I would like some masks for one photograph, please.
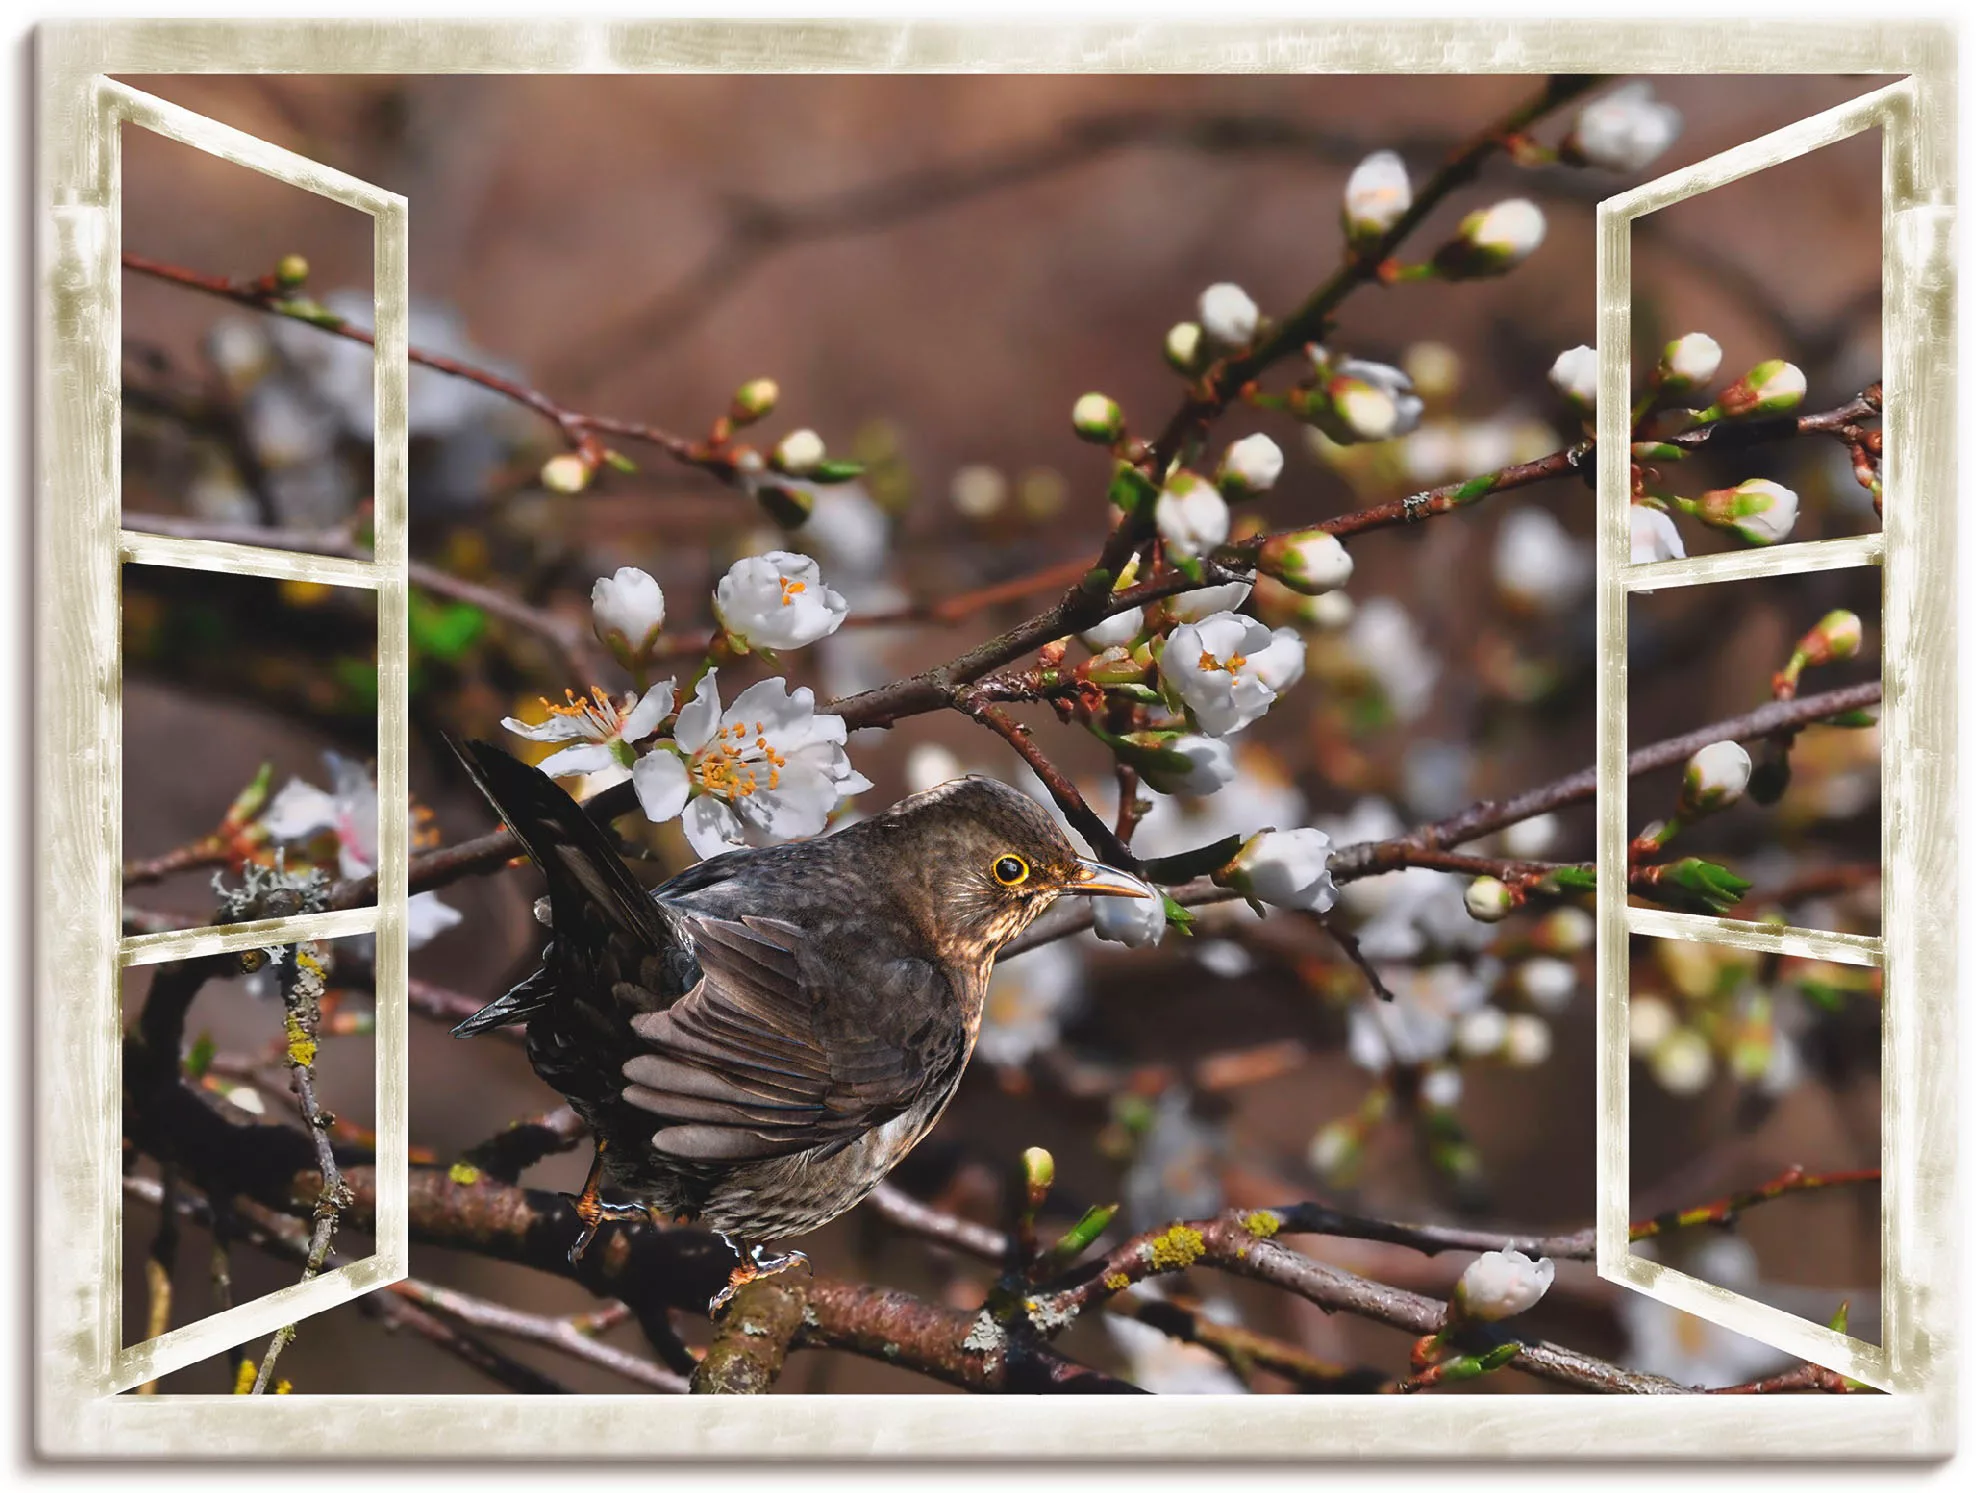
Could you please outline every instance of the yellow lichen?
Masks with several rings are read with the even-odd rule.
[[[1242,1221],[1245,1228],[1255,1237],[1263,1239],[1272,1238],[1280,1229],[1280,1220],[1276,1214],[1267,1210],[1258,1210],[1246,1215]]]
[[[1127,1289],[1131,1284],[1130,1278],[1125,1273],[1115,1272],[1103,1276],[1103,1283],[1110,1291],[1119,1291]]]
[[[1199,1231],[1178,1224],[1150,1242],[1149,1249],[1151,1261],[1158,1270],[1175,1270],[1187,1267],[1205,1253],[1204,1239]]]
[[[289,1062],[295,1067],[309,1067],[313,1062],[317,1052],[317,1042],[305,1029],[295,1015],[290,1014],[285,1021],[286,1049]]]
[[[460,1186],[474,1186],[481,1180],[482,1174],[477,1167],[465,1161],[457,1161],[449,1168],[449,1179]]]

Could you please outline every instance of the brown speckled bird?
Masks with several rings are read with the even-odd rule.
[[[548,879],[552,937],[540,970],[455,1029],[460,1037],[524,1021],[531,1065],[594,1130],[598,1147],[585,1192],[573,1202],[584,1225],[574,1261],[607,1217],[661,1215],[698,1222],[726,1238],[740,1261],[715,1310],[747,1281],[806,1261],[802,1254],[768,1255],[766,1244],[810,1232],[853,1207],[928,1133],[955,1093],[977,1038],[995,954],[1063,894],[1149,895],[1142,882],[1079,856],[1053,819],[1020,791],[980,776],[954,780],[827,837],[715,856],[647,893],[634,880],[601,829],[549,778],[483,742],[467,742],[462,762]],[[602,1203],[601,1180],[623,1188],[639,1205]]]

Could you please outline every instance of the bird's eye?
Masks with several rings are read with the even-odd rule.
[[[1001,885],[1013,887],[1023,883],[1030,873],[1030,866],[1021,858],[1014,855],[1004,855],[995,861],[992,868],[993,875]]]

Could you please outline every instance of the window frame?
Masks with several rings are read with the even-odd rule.
[[[1919,1078],[1913,1112],[1885,1125],[1886,1208],[1927,1223],[1901,1251],[1893,1395],[1583,1399],[1538,1394],[1434,1397],[1053,1400],[908,1396],[833,1402],[829,1416],[805,1398],[416,1396],[307,1396],[118,1396],[107,1392],[118,1344],[116,977],[119,966],[118,696],[97,665],[116,654],[118,565],[116,121],[100,104],[106,75],[187,72],[407,73],[782,72],[1767,73],[1902,74],[1910,89],[1910,152],[1890,165],[1910,216],[1886,237],[1886,316],[1916,330],[1951,305],[1955,32],[1932,22],[1380,21],[964,25],[897,23],[281,21],[61,22],[37,33],[40,274],[37,834],[41,863],[36,1011],[38,1446],[56,1457],[542,1457],[565,1445],[619,1458],[1232,1458],[1601,1456],[1834,1458],[1944,1455],[1953,1445],[1952,918],[1935,927],[1885,922],[1887,967],[1919,993],[1888,1004],[1887,1063]],[[1953,614],[1951,330],[1942,325],[1887,360],[1887,638],[1914,642],[1920,658],[1900,677],[1937,683],[1936,698],[1886,713],[1886,908],[1945,907],[1953,895],[1951,630],[1917,625]],[[380,400],[380,544],[380,1208],[403,1207],[405,1086],[403,989],[404,783],[383,733],[404,733],[404,681],[384,661],[404,640],[403,510],[405,201],[382,194],[376,255]],[[191,116],[185,132],[225,144],[247,164],[299,159]],[[1627,1093],[1618,1078],[1614,991],[1605,995],[1604,1105]],[[405,1259],[404,1212],[380,1225],[378,1262]],[[1618,514],[1613,475],[1604,491],[1610,585]],[[1614,367],[1602,386],[1614,419]]]

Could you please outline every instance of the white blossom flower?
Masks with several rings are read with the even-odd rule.
[[[1125,430],[1125,415],[1120,405],[1104,393],[1090,392],[1078,397],[1073,408],[1072,419],[1075,432],[1081,439],[1104,444],[1117,440]]]
[[[1145,883],[1149,894],[1141,897],[1105,897],[1093,899],[1093,931],[1100,939],[1134,947],[1151,946],[1160,942],[1167,927],[1165,906],[1159,890]]]
[[[1514,971],[1513,984],[1535,1008],[1556,1014],[1567,1006],[1579,985],[1579,977],[1574,965],[1565,960],[1549,956],[1540,956],[1523,961]]]
[[[909,793],[920,793],[954,780],[965,775],[966,769],[960,759],[948,748],[932,743],[919,743],[909,752],[904,767],[904,777]]]
[[[1630,513],[1631,563],[1646,563],[1686,557],[1683,540],[1673,520],[1663,510],[1640,503],[1632,503]]]
[[[602,774],[601,788],[627,780],[635,761],[635,744],[651,737],[675,706],[675,684],[671,678],[655,685],[642,695],[630,691],[619,701],[595,685],[588,697],[579,698],[567,690],[565,705],[544,703],[550,718],[533,726],[513,717],[504,718],[502,725],[511,732],[534,742],[570,742],[537,765],[551,778]]]
[[[1558,815],[1548,813],[1533,816],[1510,825],[1501,833],[1501,840],[1505,853],[1511,858],[1523,860],[1544,859],[1558,836],[1560,823]]]
[[[1668,1002],[1656,996],[1632,993],[1629,1003],[1628,1037],[1630,1050],[1638,1055],[1646,1055],[1656,1050],[1677,1029],[1677,1016]]]
[[[1252,591],[1252,582],[1236,581],[1181,592],[1167,598],[1161,604],[1166,614],[1176,621],[1195,622],[1219,612],[1233,612],[1245,603]]]
[[[1476,1322],[1495,1322],[1525,1312],[1537,1304],[1554,1281],[1555,1265],[1550,1258],[1533,1259],[1520,1251],[1508,1248],[1483,1253],[1466,1267],[1454,1291],[1452,1301],[1459,1314]]]
[[[1331,873],[1331,842],[1323,830],[1303,827],[1287,830],[1265,830],[1247,841],[1228,867],[1216,874],[1220,883],[1258,901],[1287,909],[1323,913],[1331,909],[1338,895]]]
[[[1759,363],[1719,397],[1715,409],[1718,414],[1729,418],[1751,415],[1784,413],[1799,406],[1806,394],[1807,384],[1805,373],[1797,366],[1779,358]]]
[[[1203,328],[1195,322],[1184,321],[1176,324],[1169,329],[1164,340],[1164,356],[1171,366],[1184,373],[1195,373],[1201,365],[1204,337]]]
[[[1498,526],[1493,559],[1494,581],[1502,596],[1521,609],[1542,614],[1558,614],[1579,601],[1593,580],[1594,564],[1591,544],[1573,538],[1547,509],[1531,505],[1513,509]]]
[[[704,858],[741,845],[816,835],[840,800],[873,786],[851,766],[844,749],[847,729],[841,716],[815,714],[812,691],[803,687],[790,691],[781,677],[761,681],[744,690],[727,712],[722,711],[714,669],[699,682],[695,697],[680,711],[672,748],[663,746],[637,759],[631,774],[644,813],[657,823],[681,814],[690,845]]]
[[[257,821],[273,843],[296,846],[326,834],[335,839],[339,874],[347,878],[368,875],[377,869],[378,800],[375,779],[366,767],[335,752],[324,753],[333,788],[327,792],[294,777],[272,797]],[[460,922],[463,914],[443,902],[436,891],[412,893],[407,904],[408,945],[416,949]]]
[[[1367,360],[1343,359],[1329,364],[1327,375],[1319,388],[1310,392],[1299,405],[1299,410],[1327,436],[1340,444],[1384,441],[1410,435],[1420,424],[1424,406],[1408,375],[1399,368]]]
[[[1159,662],[1161,677],[1177,693],[1203,731],[1215,737],[1229,735],[1263,716],[1280,694],[1300,678],[1305,666],[1305,644],[1291,628],[1268,629],[1258,621],[1225,611],[1193,623],[1182,623],[1172,632]]]
[[[1710,1044],[1703,1035],[1687,1027],[1677,1027],[1665,1036],[1649,1054],[1651,1072],[1658,1083],[1670,1093],[1681,1096],[1699,1093],[1711,1083],[1714,1069],[1714,1057]]]
[[[783,550],[738,560],[716,586],[714,614],[728,635],[747,649],[785,649],[805,646],[836,631],[850,610],[844,598],[822,582],[818,564],[810,557]]]
[[[1185,557],[1199,557],[1223,544],[1229,535],[1230,515],[1225,499],[1210,483],[1194,473],[1184,472],[1171,479],[1158,498],[1155,509],[1156,529],[1172,552]]]
[[[1508,1014],[1496,1006],[1487,1005],[1468,1012],[1455,1023],[1452,1041],[1459,1052],[1468,1057],[1485,1057],[1498,1053],[1505,1045],[1508,1027]]]
[[[1229,282],[1220,282],[1207,288],[1199,299],[1199,320],[1203,330],[1212,340],[1228,347],[1237,347],[1248,344],[1257,331],[1260,314],[1258,306],[1242,288]]]
[[[1082,958],[1069,943],[1053,941],[995,963],[988,986],[977,1052],[982,1060],[999,1067],[1019,1067],[1037,1053],[1057,1045],[1062,1024],[1075,1014],[1084,995]]]
[[[1359,1066],[1376,1073],[1386,1072],[1392,1064],[1424,1064],[1442,1059],[1453,1046],[1461,1020],[1487,1002],[1497,966],[1491,960],[1479,960],[1475,966],[1449,960],[1426,966],[1381,964],[1382,975],[1396,998],[1387,1002],[1371,998],[1355,1004],[1348,1013],[1348,1057]],[[1370,953],[1366,931],[1360,934],[1363,954],[1380,961],[1392,956]]]
[[[1259,568],[1288,587],[1304,595],[1320,595],[1340,589],[1351,579],[1354,567],[1352,557],[1338,538],[1322,529],[1309,529],[1277,537],[1266,544],[1259,554]]]
[[[631,566],[619,568],[613,576],[598,578],[592,590],[593,628],[602,643],[629,669],[647,657],[659,636],[665,617],[664,597],[656,580],[644,570]]]
[[[1538,1066],[1550,1056],[1553,1042],[1552,1030],[1544,1020],[1532,1013],[1518,1012],[1509,1016],[1506,1035],[1505,1054],[1507,1062],[1516,1067]]]
[[[1597,349],[1584,344],[1564,351],[1557,357],[1549,373],[1550,381],[1560,393],[1581,410],[1592,410],[1596,404],[1599,374]]]
[[[1425,1103],[1435,1108],[1450,1109],[1457,1104],[1462,1095],[1463,1079],[1458,1069],[1448,1065],[1438,1065],[1427,1071],[1420,1082],[1419,1093]]]
[[[1081,640],[1097,654],[1110,648],[1123,647],[1133,641],[1141,632],[1144,621],[1143,611],[1138,608],[1131,608],[1105,618],[1080,634]]]
[[[1395,151],[1381,150],[1363,159],[1351,175],[1345,189],[1343,216],[1344,226],[1350,239],[1363,242],[1381,238],[1408,210],[1413,199],[1406,166]]]
[[[1218,792],[1236,778],[1236,769],[1233,750],[1227,742],[1199,734],[1184,734],[1161,743],[1159,751],[1139,764],[1141,780],[1148,787],[1159,793],[1205,797]],[[1102,898],[1097,901],[1139,902],[1146,899]]]
[[[1258,433],[1232,443],[1226,450],[1215,475],[1216,484],[1232,497],[1255,495],[1271,489],[1283,472],[1284,458],[1282,450],[1268,435]]]
[[[1404,722],[1415,721],[1428,706],[1440,669],[1439,659],[1427,648],[1409,612],[1392,597],[1377,596],[1361,604],[1347,633],[1347,641],[1364,668],[1381,689],[1393,713]]]
[[[1471,278],[1505,273],[1538,249],[1546,234],[1546,221],[1539,207],[1525,199],[1510,199],[1470,213],[1460,222],[1455,239],[1438,251],[1435,260],[1438,268],[1450,278]]]
[[[1753,478],[1732,488],[1711,491],[1686,509],[1712,525],[1733,531],[1751,545],[1770,545],[1788,537],[1798,514],[1798,496],[1793,490],[1769,479]]]
[[[1636,171],[1645,168],[1674,144],[1682,128],[1682,116],[1676,108],[1655,99],[1650,83],[1635,80],[1586,105],[1578,115],[1563,152],[1569,158],[1614,171]]]
[[[1510,887],[1503,881],[1491,876],[1478,876],[1467,885],[1464,895],[1466,909],[1472,917],[1482,922],[1497,922],[1509,915],[1515,905]]]
[[[1684,770],[1680,800],[1683,812],[1689,816],[1712,812],[1729,806],[1743,797],[1752,772],[1751,757],[1739,743],[1727,740],[1712,743],[1696,752],[1688,761]]]
[[[1722,359],[1722,350],[1716,340],[1704,333],[1691,333],[1667,343],[1662,357],[1658,380],[1668,389],[1677,392],[1703,387],[1715,377]]]
[[[778,471],[789,475],[802,477],[812,472],[826,460],[827,450],[824,440],[813,430],[805,428],[791,432],[781,439],[773,449],[770,457],[771,465]]]
[[[1108,1335],[1127,1364],[1126,1377],[1137,1387],[1156,1395],[1242,1395],[1248,1393],[1246,1386],[1213,1351],[1178,1339],[1157,1327],[1114,1311],[1102,1315]]]

